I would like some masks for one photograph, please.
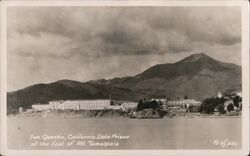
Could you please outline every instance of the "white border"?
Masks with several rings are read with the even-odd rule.
[[[151,1],[150,0],[144,1],[104,1],[98,1],[93,1],[4,1],[0,2],[1,6],[1,108],[1,145],[0,154],[5,155],[73,155],[80,155],[84,154],[93,155],[160,155],[224,155],[230,156],[241,155],[248,155],[249,151],[249,3],[246,1],[162,1],[164,0],[158,1],[159,0]],[[6,105],[6,97],[7,73],[6,38],[6,8],[12,6],[20,6],[18,7],[27,6],[37,7],[44,6],[237,6],[241,7],[242,19],[242,79],[243,103],[248,105],[244,105],[242,116],[242,150],[11,150],[7,149],[7,128]]]

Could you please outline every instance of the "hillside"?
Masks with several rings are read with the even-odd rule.
[[[133,77],[116,78],[107,80],[104,79],[85,82],[80,82],[68,80],[62,80],[48,84],[38,84],[16,91],[8,93],[7,98],[7,102],[8,112],[16,111],[21,106],[28,109],[33,103],[47,103],[51,100],[80,99],[92,99],[109,98],[110,93],[112,95],[112,99],[123,100],[129,100],[136,101],[143,97],[156,98],[162,98],[167,96],[171,98],[182,98],[186,95],[190,98],[194,98],[200,100],[207,97],[214,96],[220,91],[224,92],[229,90],[232,91],[241,89],[241,67],[233,64],[218,61],[202,53],[198,54],[194,54],[175,63],[158,64]]]
[[[112,99],[128,100],[133,100],[137,101],[136,97],[138,97],[138,95],[128,89],[124,88],[120,88],[107,85],[92,84],[88,83],[83,83],[75,81],[67,80],[62,80],[53,83],[47,84],[39,84],[28,87],[17,91],[11,92],[7,94],[7,102],[8,112],[17,111],[19,107],[30,108],[32,104],[38,103],[43,104],[47,103],[52,100],[56,100],[77,99],[108,99],[111,94]]]
[[[214,59],[202,53],[192,55],[182,60],[172,64],[162,64],[156,65],[137,75],[135,77],[129,78],[121,83],[115,84],[113,86],[118,86],[124,88],[128,88],[136,92],[139,92],[143,94],[159,97],[159,96],[163,97],[167,96],[173,98],[182,98],[187,94],[189,98],[201,99],[205,98],[209,96],[216,96],[219,90],[223,92],[229,89],[239,88],[241,85],[241,67],[233,64],[221,62]]]

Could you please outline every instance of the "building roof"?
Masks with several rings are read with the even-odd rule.
[[[106,100],[111,100],[109,99],[69,99],[65,100],[52,100],[48,102],[52,102],[65,101],[93,101]]]

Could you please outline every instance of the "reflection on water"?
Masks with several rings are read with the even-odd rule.
[[[45,119],[39,118],[40,119],[30,118],[8,118],[8,147],[12,149],[226,149],[235,149],[241,148],[241,118],[200,118],[174,118],[152,119],[139,119],[117,118],[50,118]],[[34,137],[41,136],[57,136],[59,141],[62,136],[61,140],[66,140],[69,135],[77,137],[92,136],[96,137],[98,134],[104,138],[98,141],[110,141],[113,143],[119,143],[119,146],[108,146],[104,147],[96,146],[58,146],[36,146],[32,147],[31,144],[37,138],[29,139],[31,135]],[[113,134],[122,137],[130,136],[129,138],[121,139],[108,139],[104,137],[112,136]],[[224,142],[229,142],[228,146],[222,146]],[[84,138],[85,141],[92,138]],[[49,139],[46,141],[51,143]],[[67,143],[72,140],[67,140]]]

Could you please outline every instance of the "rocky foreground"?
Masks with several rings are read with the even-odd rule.
[[[95,118],[102,117],[120,117],[139,118],[162,118],[165,114],[166,116],[167,112],[158,110],[150,109],[145,109],[141,111],[127,110],[118,110],[107,109],[103,110],[49,110],[39,111],[31,110],[16,114],[14,114],[8,116],[17,117],[25,117],[44,118],[59,118],[78,117],[82,117],[86,118],[91,117],[97,117]]]
[[[231,117],[237,117],[241,116],[241,112],[236,112],[238,113],[232,112],[222,115],[221,116],[218,112],[213,114],[202,114],[198,112],[194,113],[179,112],[175,112],[162,110],[156,110],[149,108],[151,109],[145,109],[140,111],[130,110],[114,110],[110,109],[100,110],[56,110],[36,111],[32,110],[26,111],[22,113],[8,115],[8,117],[21,117],[42,118],[70,118],[74,117],[83,118],[106,118],[104,117],[110,118],[114,117],[115,118],[121,117],[132,118],[144,119],[151,118],[155,119],[159,118],[168,117],[170,118],[175,117]]]
[[[19,117],[26,117],[43,118],[58,118],[77,117],[115,117],[126,117],[128,116],[128,112],[120,110],[110,110],[106,109],[108,110],[55,110],[37,111],[28,111],[14,115],[10,115],[12,116]]]

